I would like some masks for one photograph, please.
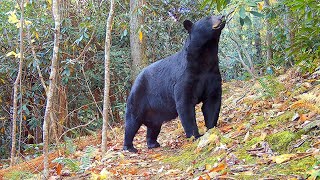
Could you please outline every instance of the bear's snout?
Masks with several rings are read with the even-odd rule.
[[[223,26],[220,26],[225,23],[225,16],[221,15],[222,16],[212,16],[212,29],[219,29]]]

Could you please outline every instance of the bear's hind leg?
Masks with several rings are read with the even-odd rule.
[[[137,152],[137,150],[133,145],[133,140],[137,132],[142,124],[137,121],[132,121],[132,119],[126,121],[125,129],[125,133],[124,142],[123,150],[128,150],[130,152]]]
[[[153,125],[151,126],[147,126],[147,145],[149,149],[160,147],[160,145],[157,141],[157,138],[159,134],[161,129],[161,125]]]

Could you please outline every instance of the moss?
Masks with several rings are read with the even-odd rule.
[[[23,179],[28,179],[33,177],[33,174],[31,172],[25,171],[13,171],[11,172],[10,172],[4,175],[4,179],[16,180]]]
[[[266,140],[269,144],[271,147],[271,149],[281,154],[286,153],[288,148],[289,144],[295,140],[300,137],[297,133],[295,133],[288,131],[284,131],[280,132],[267,136]]]
[[[316,160],[314,157],[307,157],[302,159],[289,161],[288,163],[278,164],[274,164],[261,168],[261,176],[264,177],[268,175],[280,175],[278,174],[287,175],[303,175],[307,171],[315,164]]]
[[[257,161],[257,157],[252,156],[249,154],[248,154],[247,150],[252,148],[253,145],[256,144],[261,141],[261,138],[259,137],[255,137],[250,140],[246,142],[245,143],[242,147],[238,148],[237,147],[237,151],[235,153],[238,158],[242,160],[243,160],[247,161],[245,162],[251,164],[256,162]]]
[[[278,81],[277,80],[274,76],[269,75],[258,79],[258,81],[260,84],[262,88],[257,90],[260,91],[262,90],[263,95],[268,98],[270,97],[274,97],[278,95],[281,92],[285,90],[285,88],[284,84]]]
[[[268,126],[275,127],[286,122],[290,121],[291,119],[294,115],[294,111],[288,111],[283,114],[277,117],[268,119],[269,120],[265,120],[264,117],[260,116],[256,117],[258,124],[254,126],[253,127],[254,130],[263,129],[267,127]]]
[[[216,152],[212,151],[215,149],[215,145],[211,144],[208,145],[203,148],[200,152],[196,152],[196,151],[199,141],[197,141],[184,147],[182,151],[177,155],[170,154],[166,156],[163,160],[163,161],[171,164],[172,165],[181,169],[185,169],[191,166],[195,168],[203,167],[208,164],[214,165],[213,164],[219,161],[218,160],[218,159],[223,157],[227,154],[223,151]],[[221,132],[216,128],[212,128],[214,129],[210,129],[207,133],[214,134],[219,137],[221,143],[223,144],[227,144],[233,142],[233,140],[221,134]]]
[[[191,143],[193,144],[186,145],[182,151],[177,155],[169,154],[171,155],[166,156],[163,160],[164,162],[169,163],[176,167],[178,167],[182,169],[184,169],[188,167],[196,160],[199,155],[200,154],[198,154],[194,152],[197,146],[197,144],[195,143]]]
[[[309,149],[310,149],[311,146],[311,142],[309,141],[307,141],[303,143],[300,147],[293,149],[293,152],[305,152]]]
[[[219,156],[213,155],[209,156],[209,155],[205,157],[201,158],[198,158],[195,162],[194,167],[197,168],[205,167],[205,165],[210,164],[208,165],[213,165],[218,162],[218,158],[219,159],[224,155],[226,154],[224,154]]]
[[[245,180],[251,180],[256,178],[256,175],[248,175],[244,173],[246,172],[242,172],[241,174],[240,172],[238,176],[235,176],[236,179]]]
[[[221,136],[220,142],[223,144],[228,144],[233,142],[233,140],[225,135],[221,135],[220,138]]]

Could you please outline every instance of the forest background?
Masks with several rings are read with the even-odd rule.
[[[126,100],[134,78],[141,68],[178,51],[182,46],[187,34],[183,28],[182,23],[186,18],[195,21],[207,15],[232,13],[232,18],[223,31],[220,42],[220,68],[224,81],[235,79],[241,80],[258,79],[264,89],[265,84],[292,67],[296,67],[304,74],[310,74],[319,69],[320,47],[320,9],[318,0],[266,0],[262,1],[236,0],[232,1],[222,0],[206,0],[202,1],[182,0],[156,0],[146,1],[142,0],[132,1],[115,1],[114,17],[111,35],[110,61],[109,112],[109,127],[123,125]],[[40,149],[34,154],[41,154],[43,131],[43,122],[47,100],[46,89],[49,84],[49,79],[54,43],[54,21],[52,13],[53,2],[49,0],[41,0],[37,1],[29,0],[24,1],[22,9],[21,1],[0,0],[0,84],[0,155],[2,159],[9,158],[11,150],[13,121],[16,121],[16,143],[17,157],[30,149]],[[106,20],[110,10],[110,2],[102,0],[72,0],[58,2],[61,21],[60,44],[58,54],[58,67],[53,98],[53,115],[49,130],[51,143],[81,136],[93,134],[102,127],[102,118],[105,63],[104,65],[105,50]],[[17,115],[13,117],[14,105],[14,84],[17,84]],[[271,97],[274,92],[268,91]]]

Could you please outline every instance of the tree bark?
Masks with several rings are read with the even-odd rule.
[[[294,28],[292,26],[293,19],[288,7],[285,7],[286,12],[285,14],[284,21],[285,25],[286,37],[287,41],[286,48],[291,48],[293,46],[294,38]],[[286,51],[285,56],[286,61],[292,66],[294,65],[293,59],[293,55],[294,54],[290,55],[289,51]]]
[[[103,110],[103,118],[102,137],[102,142],[101,146],[102,148],[102,154],[105,154],[107,147],[107,135],[108,117],[108,113],[110,102],[109,92],[110,88],[110,71],[109,73],[110,67],[110,58],[111,36],[112,27],[114,12],[115,4],[114,0],[110,0],[110,8],[106,27],[105,46],[105,59],[104,57],[105,64],[104,91]]]
[[[20,6],[21,10],[20,25],[20,55],[19,68],[17,76],[15,81],[14,84],[13,91],[14,89],[13,108],[12,127],[12,140],[11,153],[11,157],[10,166],[13,166],[15,162],[16,148],[16,130],[17,126],[16,123],[18,112],[17,113],[18,105],[18,85],[21,80],[22,69],[23,63],[23,53],[24,49],[23,42],[23,34],[24,14],[24,0],[22,0]]]
[[[145,56],[144,58],[143,48],[144,40],[140,41],[139,36],[139,30],[141,27],[143,23],[143,15],[142,15],[138,13],[138,9],[141,8],[144,3],[145,3],[144,0],[130,0],[130,12],[131,16],[130,21],[130,45],[131,49],[132,67],[132,80],[133,82],[136,77],[141,67],[145,65],[144,62]]]
[[[48,127],[50,120],[50,116],[52,112],[53,108],[53,100],[55,85],[58,70],[57,68],[59,63],[58,58],[59,43],[60,29],[60,23],[59,4],[59,0],[52,0],[52,11],[55,25],[54,32],[54,43],[52,59],[51,66],[51,70],[49,80],[49,85],[47,95],[47,99],[45,112],[43,126],[43,140],[44,146],[43,144],[44,165],[44,179],[47,179],[49,175],[49,167],[48,156],[49,134],[49,127]]]
[[[273,59],[272,42],[272,33],[271,24],[269,19],[267,19],[266,22],[267,31],[266,35],[266,39],[267,53],[267,58],[266,65],[270,65],[269,64],[272,60]],[[264,0],[265,4],[266,7],[270,7],[270,5],[269,0]]]

